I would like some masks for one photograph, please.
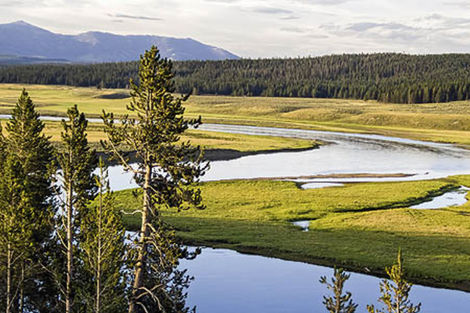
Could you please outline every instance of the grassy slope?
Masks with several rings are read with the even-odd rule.
[[[184,141],[190,140],[193,145],[200,145],[207,149],[227,149],[245,152],[267,151],[286,150],[294,150],[312,148],[318,145],[316,141],[300,139],[279,137],[232,134],[204,131],[196,130],[188,130],[180,139]],[[105,139],[105,135],[103,132],[103,125],[90,123],[87,134],[90,143],[97,145],[101,139]],[[61,122],[51,122],[47,121],[45,131],[46,135],[51,136],[52,141],[56,142],[60,142],[60,134],[62,130]]]
[[[438,210],[421,210],[405,209],[411,204],[462,184],[470,185],[469,177],[457,177],[446,180],[408,182],[351,184],[343,187],[332,187],[323,189],[301,190],[295,183],[274,181],[230,181],[205,183],[201,185],[207,209],[202,211],[164,212],[164,218],[178,230],[178,234],[186,243],[203,244],[218,247],[225,247],[247,252],[328,265],[337,264],[353,270],[383,274],[383,268],[394,261],[398,247],[403,248],[409,276],[413,281],[448,287],[455,287],[470,290],[470,225],[469,220],[470,206]],[[117,192],[118,202],[123,209],[133,209],[137,203],[129,191]],[[307,233],[289,223],[290,220],[314,219]],[[129,228],[138,228],[138,218],[126,218]]]
[[[449,142],[470,145],[470,103],[465,101],[449,103],[431,104],[386,104],[369,101],[330,99],[280,98],[205,96],[192,96],[187,105],[187,116],[202,115],[205,122],[243,124],[338,131],[376,133],[386,135],[441,142]],[[67,107],[76,104],[90,116],[98,116],[103,108],[118,114],[124,113],[129,99],[107,99],[99,98],[103,95],[127,92],[123,90],[98,90],[94,88],[77,88],[73,87],[28,85],[27,88],[43,114],[63,115]],[[9,111],[19,95],[22,85],[0,84],[0,112],[5,113]]]

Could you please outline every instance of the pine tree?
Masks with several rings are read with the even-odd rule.
[[[62,125],[64,130],[61,135],[63,146],[62,151],[57,154],[57,158],[60,169],[58,176],[58,180],[60,184],[62,197],[61,206],[61,215],[58,220],[57,235],[60,248],[65,256],[63,267],[56,270],[56,279],[62,294],[65,307],[64,311],[68,313],[72,312],[74,304],[80,301],[75,301],[75,295],[79,286],[77,285],[80,280],[77,276],[79,272],[74,268],[81,265],[77,260],[76,254],[79,248],[80,240],[78,232],[80,225],[81,218],[85,215],[89,204],[96,194],[96,189],[95,180],[93,172],[96,167],[96,154],[94,150],[90,150],[86,134],[87,122],[84,114],[79,112],[76,105],[67,111],[68,121],[62,120]],[[62,277],[61,272],[65,272],[65,278]]]
[[[341,269],[334,268],[334,277],[331,279],[331,283],[328,283],[326,276],[321,276],[320,283],[325,284],[329,290],[330,290],[334,293],[334,297],[330,297],[324,296],[324,300],[323,303],[328,311],[328,312],[333,313],[354,313],[356,310],[358,305],[353,302],[351,298],[352,294],[349,292],[343,293],[344,286],[345,282],[349,279],[350,275],[346,273]]]
[[[5,300],[3,304],[5,313],[16,312],[18,309],[18,297],[20,289],[24,282],[20,275],[20,271],[21,263],[27,259],[27,252],[31,242],[30,240],[31,234],[29,230],[24,228],[25,212],[23,208],[22,195],[24,175],[20,163],[14,158],[9,155],[2,165],[2,182],[0,185],[1,198],[0,203],[1,207],[0,212],[0,217],[2,221],[0,224],[0,252],[2,259],[2,273],[5,278],[5,293],[1,298]]]
[[[34,105],[27,92],[23,90],[8,122],[6,128],[8,135],[5,139],[1,136],[0,170],[2,177],[0,184],[0,216],[4,222],[0,227],[0,253],[2,257],[6,256],[5,264],[7,277],[6,300],[6,312],[23,312],[26,306],[34,307],[38,296],[44,291],[44,276],[43,265],[45,261],[43,257],[46,245],[51,241],[54,210],[52,201],[53,193],[51,175],[54,171],[53,162],[53,150],[48,138],[43,134],[44,124],[40,121]]]
[[[382,295],[378,300],[383,303],[384,307],[382,310],[375,309],[374,305],[368,305],[367,308],[369,313],[417,313],[420,311],[421,303],[417,305],[413,305],[409,299],[409,293],[412,287],[412,284],[407,282],[404,277],[405,275],[403,265],[403,260],[401,250],[398,250],[397,263],[385,270],[390,278],[391,282],[387,280],[383,280],[380,285],[380,290]]]
[[[185,120],[183,103],[188,97],[177,97],[173,96],[174,86],[171,60],[161,59],[157,47],[153,47],[140,58],[139,77],[139,85],[131,81],[131,102],[127,109],[134,117],[125,116],[119,124],[114,123],[113,114],[102,113],[108,140],[104,145],[124,167],[128,171],[132,172],[142,191],[142,208],[136,212],[141,214],[141,228],[135,251],[132,292],[128,313],[138,313],[147,311],[158,312],[184,312],[184,301],[185,295],[182,287],[189,283],[184,273],[177,271],[178,259],[187,256],[187,252],[175,241],[174,234],[161,222],[159,212],[161,208],[187,209],[192,206],[202,208],[200,191],[192,185],[206,171],[206,165],[202,163],[202,154],[199,147],[192,147],[189,142],[180,142],[180,135],[191,126],[196,127],[201,123],[200,118],[195,120]],[[137,163],[133,166],[119,149],[124,145],[135,151]]]
[[[95,179],[98,187],[98,196],[81,221],[81,259],[84,264],[84,270],[88,284],[81,290],[81,296],[85,301],[87,308],[87,312],[102,313],[124,312],[127,302],[125,295],[127,279],[125,271],[125,252],[128,248],[124,241],[125,233],[120,213],[115,209],[114,197],[109,188],[108,172],[102,159],[99,158],[99,176]]]

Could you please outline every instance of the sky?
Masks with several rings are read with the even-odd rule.
[[[9,0],[0,0],[0,24],[22,20],[57,33],[74,34],[89,31],[102,31],[123,34],[146,34],[195,39],[204,43],[223,48],[244,58],[314,56],[331,54],[381,52],[400,52],[418,54],[462,52],[470,53],[470,0],[268,0]]]

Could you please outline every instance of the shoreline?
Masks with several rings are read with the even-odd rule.
[[[301,152],[313,150],[320,148],[325,143],[317,141],[308,147],[298,148],[289,148],[279,149],[265,150],[245,151],[241,151],[233,149],[210,149],[204,150],[204,161],[228,161],[233,160],[244,157],[265,154],[270,154],[288,152]],[[119,165],[116,161],[111,159],[109,153],[102,151],[97,151],[98,157],[102,156],[108,165]],[[129,151],[127,153],[131,163],[135,161],[135,152]]]
[[[217,181],[244,181],[251,180],[255,181],[272,180],[299,180],[322,179],[342,179],[371,178],[403,178],[412,177],[418,175],[415,173],[343,173],[339,174],[310,175],[292,176],[265,177],[246,178],[228,179],[222,179]],[[334,181],[334,183],[352,183],[350,182]],[[306,184],[310,182],[299,182],[299,186],[300,185]],[[323,183],[322,181],[318,183]]]
[[[319,266],[324,266],[333,269],[335,266],[343,268],[345,271],[374,276],[375,277],[384,279],[388,278],[385,269],[377,268],[371,268],[364,266],[355,265],[345,262],[340,262],[331,258],[323,258],[319,257],[315,258],[310,257],[289,251],[275,250],[269,248],[257,247],[256,248],[237,244],[231,244],[227,242],[214,242],[202,240],[201,241],[195,240],[182,240],[183,244],[189,246],[194,246],[218,249],[227,249],[235,251],[242,254],[253,255],[278,259],[286,261],[299,262]],[[470,281],[452,282],[446,282],[428,278],[416,277],[411,277],[407,279],[414,284],[434,288],[453,290],[470,293]],[[406,264],[406,257],[405,259],[405,266]]]

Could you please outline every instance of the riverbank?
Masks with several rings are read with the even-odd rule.
[[[315,140],[311,140],[295,138],[267,136],[235,134],[190,129],[181,137],[181,141],[189,141],[194,145],[198,145],[202,147],[204,151],[205,160],[209,161],[232,160],[246,156],[262,154],[268,154],[280,152],[298,152],[305,151],[317,148],[325,143]],[[107,158],[99,141],[106,138],[101,124],[93,123],[89,123],[87,135],[90,145],[101,155]],[[61,122],[45,121],[45,134],[50,137],[53,143],[60,149],[60,135],[62,131]],[[129,157],[132,162],[134,151],[129,151]]]
[[[462,101],[446,103],[412,104],[393,104],[370,101],[335,99],[287,98],[204,96],[192,96],[186,104],[186,117],[202,116],[205,123],[214,123],[261,126],[373,134],[437,142],[458,144],[464,147],[470,147],[470,107],[468,101]],[[42,115],[64,116],[67,108],[75,104],[90,117],[99,117],[103,109],[114,113],[118,116],[125,113],[129,98],[113,99],[112,94],[128,93],[128,90],[84,88],[56,86],[0,84],[0,113],[9,113],[22,88],[26,87]]]
[[[340,266],[353,271],[384,276],[384,267],[393,263],[398,248],[402,247],[406,262],[408,278],[415,283],[470,291],[470,257],[470,227],[468,223],[470,205],[436,210],[415,210],[408,207],[464,185],[470,186],[470,177],[460,176],[441,180],[383,183],[361,183],[320,189],[302,190],[294,182],[276,181],[238,181],[208,182],[200,185],[207,209],[202,211],[163,212],[164,219],[176,229],[179,237],[187,244],[233,249],[242,252],[330,266]],[[121,209],[132,210],[138,202],[132,196],[130,190],[115,193]],[[295,220],[311,220],[309,231],[305,232],[290,223]],[[140,219],[126,217],[126,225],[132,229],[138,228]]]

